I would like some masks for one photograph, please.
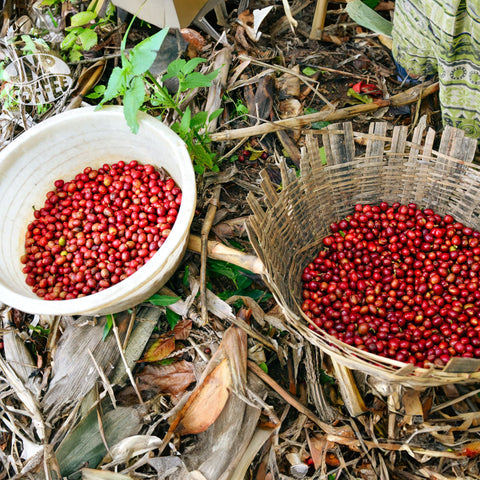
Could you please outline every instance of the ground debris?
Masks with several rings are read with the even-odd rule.
[[[2,350],[0,354],[0,478],[74,478],[116,480],[132,478],[227,480],[288,478],[436,480],[480,478],[480,385],[451,385],[414,390],[351,371],[327,357],[292,328],[264,281],[265,267],[254,253],[248,232],[251,210],[246,199],[250,191],[267,206],[284,186],[282,179],[295,178],[308,133],[325,134],[331,123],[350,119],[360,145],[374,120],[383,122],[389,130],[397,125],[442,128],[434,81],[412,87],[399,82],[388,41],[354,23],[345,12],[346,1],[325,1],[326,17],[311,31],[318,1],[227,0],[228,25],[218,25],[213,11],[187,29],[170,33],[170,47],[159,55],[151,73],[158,77],[175,59],[205,57],[201,71],[221,70],[211,89],[178,93],[193,114],[223,110],[206,131],[220,171],[206,171],[197,177],[198,196],[197,211],[184,261],[156,300],[115,316],[112,333],[108,318],[58,318],[48,325],[36,317],[3,308]],[[70,72],[71,84],[57,100],[29,105],[13,101],[4,81],[1,86],[0,150],[27,129],[66,109],[96,104],[113,68],[121,64],[119,51],[126,24],[113,15],[109,24],[87,22],[77,27],[97,36],[97,45],[85,50],[82,39],[75,40],[78,47],[66,51],[62,46],[71,16],[85,11],[91,2],[4,2],[0,60],[8,62],[49,49],[62,57]],[[137,20],[129,32],[129,47],[152,35],[152,27]],[[375,10],[389,20],[395,2],[379,2]],[[172,126],[181,112],[172,110],[162,120]],[[172,78],[164,87],[174,92],[179,83]],[[42,40],[36,37],[34,25],[47,31]],[[145,106],[154,115],[158,115],[157,104]],[[108,9],[107,2],[98,2],[97,8]]]

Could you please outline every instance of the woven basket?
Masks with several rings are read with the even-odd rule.
[[[324,332],[316,333],[308,328],[309,319],[301,312],[302,294],[301,275],[305,266],[313,259],[321,248],[322,239],[329,234],[329,225],[352,213],[355,203],[378,204],[382,201],[406,203],[413,202],[424,208],[430,207],[438,214],[450,214],[463,223],[480,230],[480,168],[471,164],[477,144],[475,140],[465,137],[462,131],[446,127],[437,151],[433,149],[435,132],[418,126],[411,141],[407,141],[407,127],[395,127],[391,137],[386,136],[386,123],[371,123],[369,134],[354,133],[350,123],[330,125],[322,137],[327,162],[321,160],[318,142],[314,135],[308,135],[302,158],[299,178],[281,162],[282,186],[279,194],[265,171],[261,173],[265,207],[250,193],[248,200],[253,213],[249,227],[250,238],[257,254],[264,264],[266,273],[265,279],[295,330],[339,363],[385,380],[417,388],[460,382],[480,381],[480,359],[454,358],[444,367],[420,368],[363,351],[341,342]],[[355,137],[366,139],[366,153],[356,157]]]

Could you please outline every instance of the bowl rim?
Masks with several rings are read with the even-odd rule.
[[[183,217],[183,231],[178,221],[173,225],[171,233],[165,242],[152,258],[134,273],[120,282],[102,291],[79,298],[66,300],[45,300],[39,297],[35,298],[23,295],[10,289],[7,285],[0,283],[0,300],[7,305],[18,309],[27,313],[51,315],[95,315],[94,311],[102,312],[118,302],[124,299],[125,295],[118,296],[119,293],[124,293],[133,287],[138,287],[154,281],[160,276],[165,264],[170,256],[179,248],[183,248],[186,243],[186,239],[194,215],[196,202],[196,186],[195,175],[192,162],[183,140],[167,126],[158,119],[143,112],[138,112],[137,118],[141,132],[142,127],[158,131],[172,145],[176,142],[179,155],[179,161],[182,161],[182,176],[185,184],[182,188],[182,201],[179,211],[178,218]],[[62,112],[34,126],[17,137],[0,152],[0,169],[6,159],[40,135],[52,128],[62,123],[62,128],[68,128],[66,122],[77,122],[83,119],[89,119],[92,115],[96,115],[98,120],[112,119],[125,121],[122,106],[105,106],[100,109],[92,106],[88,106]]]

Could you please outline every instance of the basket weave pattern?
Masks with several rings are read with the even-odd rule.
[[[414,132],[411,141],[407,141],[407,127],[395,127],[391,137],[386,136],[386,123],[371,123],[369,134],[354,133],[350,123],[331,125],[322,137],[327,162],[322,162],[316,137],[309,134],[303,154],[299,178],[281,162],[282,187],[279,193],[265,172],[261,173],[265,210],[251,193],[248,199],[253,212],[249,227],[251,241],[267,272],[265,279],[295,330],[338,362],[348,367],[394,382],[419,388],[457,382],[479,381],[480,377],[480,359],[453,358],[445,368],[420,368],[363,351],[340,342],[324,332],[316,333],[307,327],[309,320],[300,309],[302,289],[301,275],[305,266],[313,259],[322,247],[322,239],[330,233],[329,225],[352,213],[355,203],[378,204],[382,201],[406,203],[414,202],[423,208],[431,208],[438,214],[452,214],[458,221],[480,230],[480,168],[472,163],[477,144],[475,140],[465,137],[462,131],[446,127],[437,150],[433,149],[435,133],[420,126]],[[366,139],[365,155],[356,156],[355,137]]]

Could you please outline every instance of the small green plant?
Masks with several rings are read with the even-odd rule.
[[[214,161],[215,155],[210,149],[209,145],[210,141],[207,131],[208,124],[215,118],[221,114],[221,109],[214,112],[209,116],[207,112],[199,112],[193,115],[190,107],[182,107],[185,100],[184,92],[192,89],[211,86],[213,80],[218,74],[218,70],[205,75],[195,70],[205,59],[197,58],[189,60],[179,59],[169,64],[167,71],[159,81],[148,71],[153,63],[167,33],[169,29],[164,29],[141,42],[127,52],[126,47],[127,36],[132,24],[129,25],[121,44],[121,66],[114,68],[100,102],[100,106],[118,97],[123,97],[123,109],[126,120],[132,132],[137,133],[139,127],[137,119],[137,111],[149,108],[156,110],[163,117],[171,112],[175,113],[178,119],[171,127],[185,142],[197,172],[201,173],[206,169],[219,170]],[[178,87],[175,93],[171,93],[162,82],[170,78],[178,78]],[[93,95],[102,95],[100,89]]]
[[[108,314],[106,317],[106,322],[104,328],[102,339],[104,342],[107,337],[113,326],[114,316],[113,314]]]
[[[83,52],[89,50],[98,44],[98,36],[95,28],[100,25],[107,23],[113,11],[113,7],[111,3],[103,18],[98,18],[97,6],[97,2],[93,1],[85,11],[73,15],[70,20],[70,26],[64,29],[68,32],[61,44],[61,49],[71,62],[79,61],[83,56]]]
[[[231,280],[235,288],[232,290],[227,289],[219,293],[219,298],[225,300],[233,296],[247,296],[252,298],[256,301],[264,301],[271,298],[271,294],[265,292],[264,290],[252,288],[253,284],[253,280],[248,276],[253,274],[247,270],[232,264],[218,260],[209,259],[207,263],[207,272],[209,276],[217,276],[221,275],[226,277]]]

